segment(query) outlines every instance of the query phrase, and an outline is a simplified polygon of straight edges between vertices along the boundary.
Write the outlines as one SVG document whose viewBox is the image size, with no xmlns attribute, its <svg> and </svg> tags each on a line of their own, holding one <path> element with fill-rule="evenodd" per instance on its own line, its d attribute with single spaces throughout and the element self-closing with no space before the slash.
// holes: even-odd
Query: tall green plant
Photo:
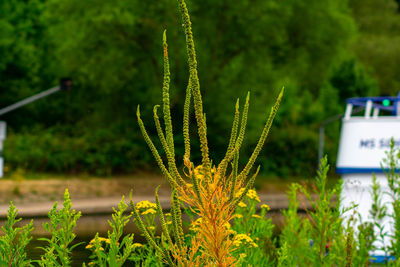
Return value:
<svg viewBox="0 0 400 267">
<path fill-rule="evenodd" d="M 17 227 L 15 224 L 22 220 L 21 218 L 17 219 L 17 215 L 18 211 L 15 207 L 11 201 L 9 211 L 8 209 L 7 220 L 4 225 L 1 229 L 4 235 L 0 235 L 0 266 L 32 266 L 31 261 L 27 256 L 25 249 L 31 240 L 31 233 L 33 229 L 33 221 L 30 221 L 30 223 L 22 227 Z"/>
<path fill-rule="evenodd" d="M 389 215 L 393 218 L 394 225 L 393 226 L 393 236 L 391 236 L 391 248 L 392 252 L 396 259 L 400 259 L 400 177 L 399 172 L 400 161 L 399 159 L 400 155 L 400 151 L 395 147 L 395 143 L 393 137 L 391 140 L 389 151 L 386 152 L 386 157 L 383 161 L 382 168 L 387 178 L 389 189 L 389 193 L 391 200 L 391 204 L 393 208 L 393 213 Z"/>
<path fill-rule="evenodd" d="M 231 233 L 225 226 L 233 217 L 233 213 L 240 202 L 252 187 L 259 168 L 250 179 L 248 176 L 260 152 L 267 137 L 283 95 L 283 89 L 279 95 L 266 123 L 256 146 L 245 167 L 239 173 L 238 168 L 238 154 L 244 138 L 247 120 L 249 101 L 249 95 L 247 96 L 239 128 L 239 106 L 237 101 L 233 125 L 227 151 L 219 165 L 213 167 L 210 159 L 206 123 L 197 68 L 196 54 L 190 18 L 186 4 L 184 0 L 178 0 L 179 9 L 181 13 L 186 40 L 186 48 L 188 57 L 189 77 L 186 93 L 183 124 L 183 132 L 185 151 L 183 158 L 186 171 L 182 176 L 176 165 L 172 122 L 170 113 L 169 96 L 170 75 L 166 31 L 163 36 L 164 64 L 164 79 L 162 91 L 162 106 L 165 130 L 163 130 L 157 114 L 157 106 L 154 107 L 154 119 L 158 135 L 167 158 L 167 167 L 164 163 L 159 153 L 150 138 L 141 119 L 138 106 L 137 114 L 139 125 L 143 135 L 162 172 L 169 182 L 172 189 L 171 209 L 173 230 L 171 237 L 167 230 L 163 213 L 156 192 L 157 213 L 162 224 L 163 234 L 167 238 L 167 243 L 157 244 L 149 232 L 134 204 L 130 203 L 138 226 L 145 236 L 150 245 L 154 247 L 161 259 L 172 266 L 179 265 L 202 265 L 214 263 L 218 266 L 236 265 L 237 260 L 232 253 L 234 249 Z M 202 158 L 201 165 L 196 167 L 190 160 L 189 117 L 190 104 L 192 95 Z M 192 211 L 202 219 L 200 225 L 199 230 L 191 240 L 189 246 L 185 245 L 181 215 L 181 202 L 189 206 Z M 227 175 L 228 166 L 232 163 L 232 171 Z M 240 194 L 236 194 L 240 189 Z"/>
<path fill-rule="evenodd" d="M 131 215 L 123 215 L 129 206 L 124 202 L 124 197 L 122 197 L 117 210 L 113 208 L 112 220 L 109 220 L 108 222 L 112 230 L 108 232 L 108 238 L 103 238 L 97 233 L 94 239 L 92 239 L 86 248 L 91 250 L 92 254 L 90 257 L 93 260 L 87 265 L 121 267 L 127 261 L 134 249 L 133 240 L 134 234 L 127 234 L 122 238 L 124 228 L 131 218 Z"/>
<path fill-rule="evenodd" d="M 280 238 L 280 248 L 278 252 L 278 266 L 295 266 L 298 264 L 301 266 L 309 264 L 307 256 L 309 254 L 311 242 L 309 234 L 310 230 L 310 224 L 308 220 L 303 220 L 298 214 L 299 201 L 298 196 L 299 184 L 293 183 L 287 193 L 289 205 L 288 209 L 282 212 L 285 218 L 284 228 L 283 226 Z"/>
<path fill-rule="evenodd" d="M 51 234 L 51 238 L 41 238 L 38 240 L 47 241 L 47 247 L 42 248 L 45 252 L 45 253 L 38 262 L 39 265 L 44 267 L 61 266 L 66 267 L 71 265 L 71 254 L 73 249 L 81 243 L 71 245 L 76 236 L 76 235 L 73 231 L 77 222 L 81 215 L 81 212 L 73 211 L 68 189 L 66 189 L 64 195 L 64 201 L 62 209 L 57 210 L 58 203 L 56 202 L 48 214 L 50 221 L 51 222 L 43 224 L 44 229 Z"/>
<path fill-rule="evenodd" d="M 327 175 L 329 168 L 326 156 L 321 161 L 316 179 L 316 187 L 313 192 L 316 196 L 315 201 L 310 193 L 310 192 L 303 187 L 300 188 L 301 192 L 305 194 L 312 206 L 313 210 L 310 214 L 311 232 L 311 239 L 313 240 L 312 251 L 310 259 L 312 266 L 331 266 L 338 263 L 341 266 L 345 266 L 346 254 L 346 245 L 345 243 L 346 237 L 342 223 L 340 204 L 341 187 L 341 183 L 338 183 L 334 188 L 330 189 L 327 186 Z"/>
<path fill-rule="evenodd" d="M 327 188 L 327 175 L 329 168 L 326 156 L 321 161 L 317 175 L 314 190 L 308 190 L 305 186 L 293 185 L 288 195 L 289 199 L 289 210 L 284 213 L 286 218 L 285 226 L 282 232 L 281 245 L 278 262 L 278 266 L 297 266 L 298 263 L 301 266 L 347 266 L 351 265 L 352 258 L 354 253 L 354 243 L 350 229 L 346 229 L 343 225 L 341 215 L 343 211 L 340 208 L 340 204 L 341 182 L 332 188 Z M 308 212 L 308 218 L 301 220 L 297 214 L 298 203 L 297 196 L 298 191 L 304 194 L 311 205 L 312 209 Z"/>
</svg>

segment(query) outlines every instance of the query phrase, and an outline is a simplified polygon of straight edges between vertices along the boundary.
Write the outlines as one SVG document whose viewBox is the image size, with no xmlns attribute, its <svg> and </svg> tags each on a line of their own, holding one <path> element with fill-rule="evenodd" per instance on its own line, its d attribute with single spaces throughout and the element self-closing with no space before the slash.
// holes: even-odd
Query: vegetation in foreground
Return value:
<svg viewBox="0 0 400 267">
<path fill-rule="evenodd" d="M 270 208 L 266 203 L 261 203 L 255 190 L 249 190 L 238 204 L 230 222 L 224 225 L 232 244 L 231 256 L 235 259 L 234 266 L 373 266 L 370 252 L 379 248 L 387 253 L 387 258 L 380 266 L 398 266 L 399 220 L 395 209 L 394 215 L 384 214 L 384 207 L 379 200 L 383 194 L 376 183 L 371 196 L 374 200 L 369 221 L 362 223 L 357 229 L 354 224 L 358 216 L 354 214 L 353 219 L 344 224 L 342 216 L 344 211 L 340 209 L 340 182 L 336 188 L 327 189 L 327 172 L 329 167 L 325 158 L 321 163 L 321 168 L 317 176 L 314 190 L 309 190 L 296 183 L 292 184 L 291 188 L 288 192 L 289 208 L 283 212 L 285 221 L 280 234 L 276 235 L 272 221 L 267 216 Z M 57 204 L 49 213 L 50 221 L 45 227 L 51 235 L 46 241 L 41 259 L 35 261 L 28 258 L 25 247 L 31 242 L 32 222 L 24 226 L 17 226 L 17 211 L 11 202 L 6 223 L 1 229 L 0 244 L 0 266 L 71 266 L 71 254 L 76 246 L 83 246 L 92 253 L 90 258 L 86 259 L 83 266 L 157 266 L 172 265 L 163 259 L 163 253 L 154 246 L 169 245 L 164 229 L 170 237 L 174 235 L 173 216 L 172 212 L 164 214 L 164 225 L 156 218 L 159 213 L 157 202 L 142 201 L 133 206 L 140 217 L 144 228 L 154 243 L 135 243 L 133 234 L 124 231 L 124 226 L 131 220 L 138 223 L 123 197 L 109 222 L 110 230 L 106 236 L 95 235 L 89 243 L 81 243 L 74 246 L 69 246 L 75 237 L 73 231 L 80 214 L 72 210 L 68 192 L 64 194 L 65 200 L 61 209 L 57 210 Z M 193 246 L 193 242 L 203 226 L 203 219 L 185 206 L 181 206 L 182 212 L 189 220 L 184 221 L 183 245 L 189 248 Z M 391 247 L 382 247 L 382 240 L 388 233 L 373 230 L 374 225 L 382 229 L 381 220 L 384 215 L 392 216 L 395 221 Z M 308 217 L 298 214 L 299 203 L 298 198 L 299 193 L 307 195 L 314 208 L 308 211 Z M 393 179 L 393 185 L 398 189 L 400 177 L 392 169 L 388 169 L 387 175 L 389 179 Z M 393 149 L 387 155 L 396 161 L 386 161 L 393 166 L 399 167 L 397 151 Z M 397 208 L 400 202 L 397 196 L 390 204 Z M 388 194 L 396 196 L 397 192 L 391 190 Z M 201 255 L 203 248 L 199 248 L 199 254 L 193 257 Z M 173 257 L 172 251 L 168 250 L 169 255 Z"/>
<path fill-rule="evenodd" d="M 327 189 L 327 175 L 329 168 L 326 158 L 322 159 L 316 178 L 315 190 L 311 192 L 295 183 L 289 192 L 290 206 L 285 213 L 286 223 L 278 240 L 272 237 L 273 224 L 265 216 L 269 206 L 261 205 L 260 215 L 255 210 L 260 199 L 252 188 L 259 169 L 252 176 L 248 176 L 267 137 L 283 94 L 283 89 L 273 107 L 256 146 L 244 168 L 239 172 L 239 152 L 245 134 L 249 104 L 249 94 L 246 99 L 240 121 L 239 100 L 237 103 L 227 152 L 219 165 L 213 166 L 209 154 L 206 119 L 203 109 L 198 76 L 196 56 L 189 14 L 184 0 L 178 0 L 186 38 L 189 72 L 184 109 L 183 133 L 185 148 L 183 159 L 185 170 L 183 175 L 179 172 L 175 160 L 175 150 L 169 99 L 169 88 L 170 78 L 166 32 L 163 37 L 164 51 L 164 79 L 162 97 L 165 132 L 162 128 L 157 112 L 158 106 L 153 109 L 156 129 L 167 159 L 166 165 L 146 131 L 138 107 L 137 114 L 140 128 L 151 151 L 172 189 L 170 214 L 164 214 L 158 198 L 158 187 L 155 194 L 155 204 L 146 201 L 135 204 L 130 200 L 131 215 L 124 212 L 129 208 L 123 198 L 109 223 L 111 229 L 106 237 L 95 236 L 89 244 L 85 244 L 92 254 L 87 265 L 104 266 L 120 266 L 130 261 L 143 266 L 287 266 L 353 266 L 368 265 L 370 251 L 376 248 L 385 250 L 399 259 L 400 254 L 399 191 L 400 179 L 395 171 L 397 165 L 393 143 L 388 155 L 388 164 L 391 170 L 387 174 L 393 199 L 394 237 L 390 248 L 376 247 L 374 231 L 365 231 L 372 224 L 363 224 L 364 229 L 354 229 L 355 217 L 344 224 L 340 207 L 340 183 L 334 189 Z M 47 244 L 43 249 L 44 253 L 40 260 L 34 262 L 26 257 L 25 247 L 31 239 L 32 223 L 21 228 L 16 226 L 17 213 L 12 203 L 9 210 L 8 221 L 2 229 L 4 233 L 0 239 L 0 264 L 8 266 L 28 266 L 35 263 L 41 266 L 70 266 L 72 249 L 81 244 L 70 245 L 76 237 L 73 230 L 81 214 L 72 209 L 68 191 L 65 191 L 63 208 L 57 210 L 57 202 L 49 213 L 50 222 L 43 226 L 51 234 L 51 238 L 45 240 Z M 202 164 L 196 167 L 191 161 L 190 154 L 189 121 L 192 98 L 200 142 Z M 123 228 L 132 217 L 148 243 L 144 244 L 135 244 L 133 234 L 123 235 Z M 298 203 L 297 196 L 299 192 L 305 195 L 314 207 L 304 219 L 297 214 Z M 379 186 L 375 183 L 373 191 L 373 225 L 379 226 L 380 217 L 375 211 L 380 211 Z M 185 233 L 182 218 L 182 210 L 190 219 L 190 228 Z M 156 234 L 157 226 L 156 217 L 160 223 L 161 236 Z M 397 266 L 399 261 L 387 261 L 387 266 Z M 311 193 L 318 195 L 315 200 Z M 388 233 L 380 233 L 383 237 Z"/>
</svg>

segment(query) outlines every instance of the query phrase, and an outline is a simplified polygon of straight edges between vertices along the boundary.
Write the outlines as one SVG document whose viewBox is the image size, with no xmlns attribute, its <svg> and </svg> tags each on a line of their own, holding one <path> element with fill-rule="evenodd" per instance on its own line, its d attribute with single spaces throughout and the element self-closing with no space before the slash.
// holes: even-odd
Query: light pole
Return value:
<svg viewBox="0 0 400 267">
<path fill-rule="evenodd" d="M 55 93 L 61 90 L 65 90 L 67 91 L 71 89 L 72 83 L 71 78 L 62 78 L 59 85 L 24 99 L 6 107 L 0 109 L 0 116 L 1 116 L 22 107 L 28 104 Z M 3 152 L 3 142 L 6 137 L 6 121 L 0 121 L 0 178 L 3 177 L 4 171 L 3 173 L 4 160 L 2 156 Z"/>
</svg>

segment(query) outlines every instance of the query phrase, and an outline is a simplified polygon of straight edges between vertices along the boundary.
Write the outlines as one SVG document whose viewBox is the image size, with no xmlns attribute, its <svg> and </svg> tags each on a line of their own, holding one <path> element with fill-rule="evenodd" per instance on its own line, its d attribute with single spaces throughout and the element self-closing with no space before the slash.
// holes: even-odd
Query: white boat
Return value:
<svg viewBox="0 0 400 267">
<path fill-rule="evenodd" d="M 394 139 L 396 148 L 400 145 L 400 96 L 396 97 L 368 97 L 352 98 L 348 99 L 345 114 L 342 120 L 342 126 L 337 161 L 336 172 L 341 175 L 343 180 L 342 195 L 342 208 L 350 207 L 353 205 L 357 205 L 355 209 L 362 218 L 355 223 L 356 229 L 360 222 L 366 222 L 371 221 L 370 211 L 372 203 L 371 190 L 373 175 L 375 175 L 378 183 L 380 184 L 382 191 L 389 191 L 387 180 L 381 165 L 383 160 L 386 156 L 385 152 L 389 150 L 392 137 Z M 382 243 L 377 241 L 374 245 L 381 248 L 371 252 L 371 255 L 379 257 L 386 256 L 383 247 L 390 247 L 390 239 L 389 235 L 393 234 L 393 220 L 387 215 L 382 222 L 384 229 L 387 234 Z M 388 214 L 391 214 L 393 210 L 390 203 L 392 198 L 387 194 L 381 194 L 382 204 L 386 205 Z M 350 210 L 345 213 L 345 221 L 348 221 L 354 214 L 354 210 Z M 354 115 L 352 110 L 362 108 L 365 113 Z M 375 228 L 375 235 L 379 229 Z"/>
</svg>

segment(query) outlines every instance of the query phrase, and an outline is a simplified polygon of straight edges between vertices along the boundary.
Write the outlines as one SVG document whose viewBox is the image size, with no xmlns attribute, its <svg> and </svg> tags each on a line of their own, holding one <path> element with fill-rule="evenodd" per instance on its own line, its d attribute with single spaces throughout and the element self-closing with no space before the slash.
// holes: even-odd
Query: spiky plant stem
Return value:
<svg viewBox="0 0 400 267">
<path fill-rule="evenodd" d="M 271 110 L 269 117 L 264 127 L 259 140 L 245 168 L 238 174 L 238 163 L 240 147 L 243 143 L 247 121 L 250 94 L 247 95 L 239 127 L 239 102 L 236 103 L 233 123 L 227 151 L 224 158 L 217 168 L 213 167 L 209 155 L 207 135 L 206 117 L 204 112 L 197 69 L 197 63 L 190 18 L 185 1 L 177 0 L 182 18 L 185 35 L 189 69 L 189 77 L 184 105 L 183 132 L 185 150 L 183 160 L 188 173 L 184 173 L 192 183 L 185 182 L 176 166 L 172 123 L 170 111 L 170 102 L 169 98 L 170 78 L 168 51 L 165 30 L 163 35 L 164 65 L 164 75 L 162 91 L 163 114 L 165 126 L 165 135 L 156 111 L 158 106 L 154 106 L 154 119 L 158 135 L 167 156 L 168 164 L 168 170 L 165 166 L 156 148 L 148 135 L 140 116 L 139 106 L 137 113 L 138 122 L 143 135 L 162 172 L 169 182 L 172 190 L 171 204 L 173 239 L 169 234 L 159 201 L 157 187 L 156 194 L 156 211 L 161 223 L 163 234 L 167 240 L 168 246 L 162 239 L 161 244 L 157 244 L 147 231 L 140 216 L 131 201 L 131 206 L 138 226 L 143 232 L 150 245 L 154 247 L 162 259 L 172 266 L 218 266 L 223 267 L 236 265 L 237 261 L 232 255 L 234 249 L 230 231 L 228 226 L 237 205 L 252 187 L 259 170 L 249 179 L 247 177 L 266 139 L 275 116 L 283 94 L 283 89 Z M 189 114 L 192 94 L 202 157 L 202 164 L 196 167 L 190 160 Z M 198 232 L 191 241 L 191 246 L 185 246 L 181 214 L 181 202 L 186 205 L 202 219 Z M 227 167 L 232 160 L 232 172 L 228 177 L 226 173 Z M 235 194 L 240 190 L 240 195 Z"/>
<path fill-rule="evenodd" d="M 195 48 L 192 31 L 190 18 L 188 10 L 186 4 L 184 0 L 178 0 L 180 10 L 182 17 L 183 23 L 183 27 L 185 32 L 186 38 L 186 42 L 188 58 L 189 70 L 189 76 L 191 88 L 191 92 L 193 93 L 195 113 L 198 127 L 198 131 L 200 139 L 201 148 L 202 156 L 202 164 L 207 170 L 210 169 L 210 164 L 209 151 L 206 130 L 206 126 L 205 121 L 203 115 L 203 109 L 202 98 L 200 90 L 200 86 L 197 69 L 197 64 Z"/>
</svg>

